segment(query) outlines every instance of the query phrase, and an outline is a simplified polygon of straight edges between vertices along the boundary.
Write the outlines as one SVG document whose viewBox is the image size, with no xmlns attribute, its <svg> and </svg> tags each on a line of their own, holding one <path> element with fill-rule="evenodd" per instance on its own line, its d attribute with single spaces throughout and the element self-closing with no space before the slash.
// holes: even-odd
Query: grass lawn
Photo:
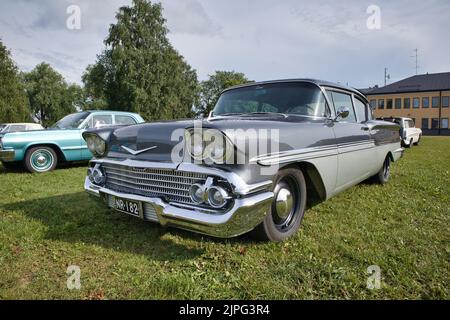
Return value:
<svg viewBox="0 0 450 320">
<path fill-rule="evenodd" d="M 72 167 L 41 175 L 33 175 L 23 172 L 6 172 L 0 165 L 0 299 L 175 299 L 411 299 L 450 299 L 450 137 L 426 137 L 420 146 L 407 151 L 404 159 L 394 165 L 391 182 L 385 186 L 361 184 L 330 200 L 315 207 L 307 212 L 301 231 L 297 236 L 282 244 L 253 242 L 248 236 L 230 240 L 219 240 L 174 229 L 167 229 L 110 211 L 83 192 L 85 166 Z M 71 264 L 81 267 L 81 290 L 68 290 L 66 270 Z M 381 290 L 367 290 L 367 267 L 377 264 L 381 269 Z"/>
</svg>

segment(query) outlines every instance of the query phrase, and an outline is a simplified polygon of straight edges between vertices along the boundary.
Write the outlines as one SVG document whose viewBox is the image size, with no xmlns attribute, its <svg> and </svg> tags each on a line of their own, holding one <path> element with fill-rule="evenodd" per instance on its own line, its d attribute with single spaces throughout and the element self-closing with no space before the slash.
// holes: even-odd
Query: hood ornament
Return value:
<svg viewBox="0 0 450 320">
<path fill-rule="evenodd" d="M 155 146 L 148 148 L 140 150 L 134 150 L 125 146 L 121 146 L 122 149 L 135 156 L 143 153 L 157 148 L 157 146 Z"/>
</svg>

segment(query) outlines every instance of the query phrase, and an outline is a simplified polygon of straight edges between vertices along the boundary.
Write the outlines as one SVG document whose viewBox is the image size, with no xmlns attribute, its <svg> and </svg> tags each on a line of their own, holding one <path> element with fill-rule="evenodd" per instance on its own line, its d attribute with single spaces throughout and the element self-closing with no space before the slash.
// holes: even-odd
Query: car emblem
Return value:
<svg viewBox="0 0 450 320">
<path fill-rule="evenodd" d="M 155 146 L 148 148 L 140 150 L 134 150 L 129 148 L 125 146 L 122 146 L 120 147 L 129 153 L 133 155 L 138 155 L 140 154 L 154 149 L 158 147 L 156 146 Z"/>
</svg>

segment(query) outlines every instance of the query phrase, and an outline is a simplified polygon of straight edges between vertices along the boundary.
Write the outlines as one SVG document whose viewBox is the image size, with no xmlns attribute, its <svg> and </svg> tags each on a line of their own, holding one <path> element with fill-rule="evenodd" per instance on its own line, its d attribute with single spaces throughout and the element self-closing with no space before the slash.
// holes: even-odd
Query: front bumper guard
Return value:
<svg viewBox="0 0 450 320">
<path fill-rule="evenodd" d="M 15 151 L 13 150 L 0 150 L 0 161 L 3 162 L 13 162 L 15 159 Z"/>
<path fill-rule="evenodd" d="M 89 194 L 101 198 L 107 203 L 109 203 L 109 197 L 118 197 L 139 202 L 147 207 L 151 205 L 152 211 L 156 215 L 157 219 L 147 219 L 146 216 L 141 217 L 145 220 L 157 222 L 164 226 L 171 226 L 211 236 L 222 238 L 230 238 L 244 234 L 252 230 L 261 223 L 268 211 L 272 202 L 274 196 L 273 192 L 266 191 L 240 198 L 235 199 L 232 207 L 226 212 L 206 213 L 199 209 L 183 208 L 179 207 L 174 204 L 167 203 L 159 198 L 153 198 L 117 192 L 102 187 L 94 186 L 88 177 L 85 181 L 85 189 Z"/>
</svg>

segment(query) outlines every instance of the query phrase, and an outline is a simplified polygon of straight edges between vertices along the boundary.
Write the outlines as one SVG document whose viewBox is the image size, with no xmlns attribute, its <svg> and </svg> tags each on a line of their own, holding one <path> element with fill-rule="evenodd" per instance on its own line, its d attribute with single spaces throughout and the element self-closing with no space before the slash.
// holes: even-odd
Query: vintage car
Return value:
<svg viewBox="0 0 450 320">
<path fill-rule="evenodd" d="M 100 198 L 110 207 L 121 212 L 166 226 L 172 226 L 217 237 L 229 238 L 251 232 L 257 237 L 273 241 L 281 241 L 297 232 L 306 209 L 372 177 L 377 182 L 383 184 L 390 179 L 391 162 L 401 159 L 404 150 L 400 147 L 399 126 L 393 123 L 373 120 L 367 99 L 359 91 L 336 84 L 315 80 L 300 79 L 254 83 L 231 88 L 224 91 L 208 119 L 192 121 L 188 120 L 142 124 L 124 128 L 87 131 L 82 134 L 95 157 L 90 163 L 84 189 L 90 194 Z"/>
<path fill-rule="evenodd" d="M 414 145 L 418 146 L 420 144 L 423 132 L 420 128 L 416 128 L 414 120 L 410 118 L 398 117 L 391 117 L 387 118 L 379 118 L 379 120 L 387 121 L 397 123 L 400 127 L 400 136 L 403 147 L 410 148 Z"/>
<path fill-rule="evenodd" d="M 44 130 L 44 129 L 41 124 L 33 123 L 7 123 L 3 124 L 0 124 L 0 137 L 4 136 L 7 133 L 17 132 L 26 131 L 31 131 Z"/>
<path fill-rule="evenodd" d="M 89 128 L 99 128 L 109 126 L 131 125 L 144 122 L 141 116 L 133 113 L 106 111 L 87 111 L 68 115 L 59 121 L 49 129 L 40 131 L 7 133 L 0 138 L 0 160 L 5 167 L 9 168 L 23 163 L 27 170 L 34 173 L 40 173 L 53 170 L 59 162 L 87 161 L 91 159 L 93 155 L 88 149 L 85 142 L 82 137 L 82 133 Z"/>
</svg>

